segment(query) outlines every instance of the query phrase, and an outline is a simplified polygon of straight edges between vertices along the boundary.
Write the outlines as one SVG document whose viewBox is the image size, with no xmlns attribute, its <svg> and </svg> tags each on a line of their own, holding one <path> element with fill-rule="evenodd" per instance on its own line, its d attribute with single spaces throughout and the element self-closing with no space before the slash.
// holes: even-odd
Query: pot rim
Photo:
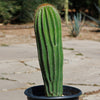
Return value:
<svg viewBox="0 0 100 100">
<path fill-rule="evenodd" d="M 37 85 L 39 86 L 34 86 L 27 89 L 26 89 L 24 93 L 27 97 L 37 99 L 67 99 L 76 98 L 80 96 L 81 94 L 82 96 L 82 91 L 79 89 L 75 87 L 63 85 L 63 87 L 73 88 L 74 89 L 78 91 L 78 93 L 68 96 L 64 95 L 65 96 L 61 96 L 57 97 L 59 96 L 54 97 L 50 97 L 42 96 L 37 96 L 29 92 L 29 90 L 31 90 L 33 88 L 39 87 L 43 87 L 45 85 Z"/>
</svg>

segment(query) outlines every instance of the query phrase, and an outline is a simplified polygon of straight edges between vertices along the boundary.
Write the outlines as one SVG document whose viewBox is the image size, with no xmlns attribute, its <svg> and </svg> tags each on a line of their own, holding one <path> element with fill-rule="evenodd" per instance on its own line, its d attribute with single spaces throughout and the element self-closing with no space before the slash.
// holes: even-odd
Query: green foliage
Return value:
<svg viewBox="0 0 100 100">
<path fill-rule="evenodd" d="M 97 19 L 92 17 L 93 16 L 86 15 L 85 13 L 81 13 L 96 23 L 98 25 L 96 25 L 89 23 L 91 26 L 100 28 L 100 20 Z M 95 6 L 99 14 L 100 14 L 100 7 L 98 7 L 95 3 Z"/>
<path fill-rule="evenodd" d="M 41 4 L 45 2 L 49 3 L 55 6 L 59 11 L 59 13 L 63 15 L 64 18 L 64 12 L 62 12 L 62 8 L 63 10 L 65 5 L 66 5 L 65 1 L 67 0 L 0 0 L 0 22 L 4 22 L 5 24 L 10 22 L 13 23 L 14 21 L 20 23 L 18 22 L 23 23 L 24 23 L 32 21 L 32 18 L 30 17 L 34 16 L 35 9 Z M 95 7 L 93 6 L 95 2 L 96 4 L 97 2 L 97 0 L 85 0 L 81 1 L 81 2 L 80 4 L 80 0 L 69 0 L 69 8 L 71 9 L 75 8 L 73 9 L 76 9 L 76 11 L 79 11 L 80 9 L 85 10 L 85 9 L 89 9 L 90 12 L 88 13 L 94 17 L 96 16 L 96 18 L 98 14 L 96 14 Z M 65 12 L 67 12 L 66 9 Z"/>
<path fill-rule="evenodd" d="M 1 21 L 0 19 L 1 23 L 3 20 L 4 25 L 5 24 L 9 22 L 14 18 L 14 14 L 18 11 L 20 10 L 20 6 L 18 6 L 16 5 L 16 1 L 4 1 L 0 0 L 0 17 Z"/>
<path fill-rule="evenodd" d="M 59 8 L 59 10 L 60 12 L 63 7 L 64 3 L 63 1 L 65 0 L 58 0 L 60 1 L 54 0 L 56 1 L 52 0 L 13 0 L 15 1 L 11 0 L 7 1 L 9 0 L 0 0 L 0 12 L 1 10 L 0 15 L 1 20 L 2 18 L 1 22 L 3 21 L 4 23 L 13 22 L 13 21 L 21 23 L 25 23 L 33 21 L 32 18 L 34 16 L 35 10 L 39 5 L 45 2 L 48 2 L 54 5 L 55 5 L 55 7 Z"/>
<path fill-rule="evenodd" d="M 20 0 L 22 1 L 18 0 L 20 1 L 21 8 L 20 12 L 19 21 L 23 23 L 24 21 L 24 23 L 29 22 L 33 21 L 32 20 L 32 18 L 34 15 L 35 10 L 40 3 L 41 5 L 42 1 L 40 0 L 29 0 L 31 1 L 27 0 Z"/>
<path fill-rule="evenodd" d="M 62 44 L 61 27 L 61 20 L 57 10 L 52 6 L 48 4 L 42 4 L 37 10 L 35 16 L 35 32 L 37 44 L 38 54 L 40 66 L 42 73 L 43 78 L 45 87 L 46 96 L 62 96 L 63 90 L 63 53 Z"/>
<path fill-rule="evenodd" d="M 72 19 L 75 21 L 72 21 L 71 17 L 70 19 L 71 23 L 72 26 L 71 31 L 71 36 L 76 37 L 79 35 L 82 25 L 82 18 L 80 13 L 76 13 L 78 14 L 74 15 L 74 19 Z"/>
</svg>

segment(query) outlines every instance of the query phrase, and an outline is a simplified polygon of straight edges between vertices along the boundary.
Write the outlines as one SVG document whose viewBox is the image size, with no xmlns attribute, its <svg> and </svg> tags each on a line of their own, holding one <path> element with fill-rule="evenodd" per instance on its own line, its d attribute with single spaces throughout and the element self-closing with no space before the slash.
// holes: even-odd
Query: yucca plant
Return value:
<svg viewBox="0 0 100 100">
<path fill-rule="evenodd" d="M 82 21 L 82 17 L 80 13 L 78 13 L 75 15 L 74 16 L 73 20 L 69 17 L 71 24 L 71 36 L 76 37 L 78 36 L 83 25 L 85 20 Z"/>
<path fill-rule="evenodd" d="M 36 11 L 35 16 L 35 32 L 37 44 L 38 54 L 40 66 L 42 73 L 43 78 L 45 87 L 46 96 L 62 96 L 63 90 L 63 58 L 62 41 L 61 24 L 61 20 L 57 10 L 51 5 L 46 3 L 41 5 L 40 5 Z"/>
</svg>

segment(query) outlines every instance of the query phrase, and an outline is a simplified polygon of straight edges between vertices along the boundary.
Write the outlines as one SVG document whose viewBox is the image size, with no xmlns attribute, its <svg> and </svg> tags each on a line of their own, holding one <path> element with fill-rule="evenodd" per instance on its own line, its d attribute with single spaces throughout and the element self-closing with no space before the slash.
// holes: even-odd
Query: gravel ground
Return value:
<svg viewBox="0 0 100 100">
<path fill-rule="evenodd" d="M 35 40 L 34 28 L 32 28 L 33 24 L 31 23 L 32 24 L 18 25 L 8 25 L 6 26 L 0 25 L 0 45 L 5 46 L 5 45 L 18 44 L 29 43 L 33 43 Z M 100 41 L 100 32 L 98 28 L 97 28 L 86 26 L 83 27 L 78 37 L 74 38 L 70 36 L 70 28 L 69 28 L 64 24 L 66 23 L 62 23 L 62 32 L 63 40 L 91 40 Z"/>
</svg>

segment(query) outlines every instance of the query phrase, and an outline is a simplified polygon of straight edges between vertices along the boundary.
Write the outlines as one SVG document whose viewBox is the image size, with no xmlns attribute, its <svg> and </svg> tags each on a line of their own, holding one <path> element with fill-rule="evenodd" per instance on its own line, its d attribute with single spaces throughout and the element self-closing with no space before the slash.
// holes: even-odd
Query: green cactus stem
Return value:
<svg viewBox="0 0 100 100">
<path fill-rule="evenodd" d="M 41 4 L 36 11 L 35 16 L 35 31 L 37 46 L 39 62 L 43 78 L 45 88 L 46 96 L 62 96 L 63 90 L 63 58 L 62 41 L 61 24 L 61 20 L 58 12 L 52 5 L 48 4 Z"/>
</svg>

